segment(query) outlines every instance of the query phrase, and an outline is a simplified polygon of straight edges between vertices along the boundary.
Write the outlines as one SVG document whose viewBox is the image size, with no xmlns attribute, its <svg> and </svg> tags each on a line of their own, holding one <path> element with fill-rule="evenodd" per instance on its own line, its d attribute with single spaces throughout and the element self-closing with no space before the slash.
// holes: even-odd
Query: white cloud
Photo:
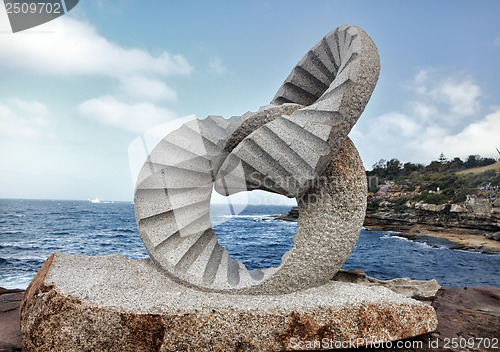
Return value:
<svg viewBox="0 0 500 352">
<path fill-rule="evenodd" d="M 421 69 L 416 75 L 413 81 L 413 85 L 416 92 L 422 95 L 426 93 L 427 92 L 427 88 L 425 84 L 428 78 L 428 74 L 427 70 L 423 69 Z"/>
<path fill-rule="evenodd" d="M 153 127 L 178 117 L 176 114 L 167 109 L 158 107 L 149 103 L 124 103 L 111 96 L 104 96 L 99 98 L 91 99 L 80 104 L 77 109 L 80 114 L 87 118 L 109 126 L 117 127 L 140 133 Z"/>
<path fill-rule="evenodd" d="M 223 75 L 229 72 L 228 71 L 227 69 L 224 65 L 222 59 L 216 56 L 213 56 L 209 61 L 209 65 L 208 69 L 209 69 L 208 73 L 215 75 Z"/>
<path fill-rule="evenodd" d="M 387 135 L 393 134 L 399 138 L 402 136 L 405 137 L 413 136 L 419 129 L 420 126 L 413 120 L 409 117 L 403 114 L 395 112 L 391 112 L 378 117 L 376 123 L 377 126 L 383 126 L 383 133 L 378 135 L 382 138 L 386 138 Z"/>
<path fill-rule="evenodd" d="M 37 27 L 14 35 L 0 35 L 0 65 L 7 68 L 33 71 L 44 74 L 66 75 L 70 74 L 101 75 L 119 78 L 128 75 L 135 75 L 140 74 L 165 76 L 175 74 L 189 74 L 192 68 L 181 55 L 172 55 L 165 51 L 154 56 L 145 50 L 134 48 L 125 48 L 102 37 L 90 23 L 77 20 L 69 16 L 64 16 Z M 0 21 L 7 22 L 7 15 L 0 10 Z"/>
<path fill-rule="evenodd" d="M 20 137 L 38 141 L 42 140 L 53 139 L 55 138 L 50 129 L 50 123 L 48 119 L 48 110 L 45 105 L 37 101 L 25 101 L 18 98 L 13 98 L 0 103 L 0 135 L 8 137 Z"/>
<path fill-rule="evenodd" d="M 121 79 L 121 85 L 120 90 L 128 96 L 133 97 L 138 100 L 153 101 L 169 100 L 174 102 L 177 98 L 177 95 L 175 91 L 166 85 L 163 81 L 142 76 L 126 76 Z"/>
<path fill-rule="evenodd" d="M 445 131 L 441 131 L 441 133 L 433 138 L 430 136 L 425 136 L 420 144 L 422 150 L 428 154 L 434 154 L 438 150 L 443 151 L 445 155 L 454 156 L 458 155 L 463 156 L 467 156 L 473 154 L 478 154 L 484 156 L 490 156 L 495 154 L 495 148 L 500 146 L 500 107 L 496 107 L 495 111 L 485 116 L 484 118 L 469 125 L 457 134 L 447 135 Z"/>
<path fill-rule="evenodd" d="M 418 116 L 420 121 L 429 121 L 438 116 L 439 112 L 437 108 L 435 106 L 423 103 L 424 102 L 415 101 L 411 103 L 410 104 L 413 114 L 413 115 Z"/>
<path fill-rule="evenodd" d="M 163 81 L 170 75 L 188 75 L 193 69 L 182 55 L 171 55 L 166 50 L 154 55 L 145 50 L 132 47 L 128 48 L 112 42 L 100 35 L 93 26 L 86 22 L 67 15 L 37 27 L 12 35 L 0 35 L 0 69 L 14 70 L 52 76 L 85 76 L 110 77 L 118 83 L 117 90 L 106 95 L 85 101 L 77 107 L 78 112 L 83 116 L 101 123 L 138 132 L 145 130 L 158 123 L 162 123 L 176 116 L 171 111 L 155 104 L 162 101 L 175 101 L 177 97 L 176 92 Z M 4 28 L 8 20 L 6 14 L 0 10 L 0 26 Z"/>
<path fill-rule="evenodd" d="M 495 156 L 495 147 L 500 147 L 500 107 L 496 107 L 493 112 L 486 115 L 480 115 L 481 108 L 480 103 L 481 89 L 471 78 L 464 75 L 462 79 L 455 75 L 448 77 L 440 77 L 439 72 L 430 72 L 426 70 L 422 70 L 417 73 L 412 82 L 410 89 L 413 93 L 413 100 L 410 94 L 410 102 L 405 104 L 405 108 L 399 111 L 394 111 L 378 116 L 373 122 L 354 129 L 351 135 L 365 155 L 369 164 L 381 158 L 390 158 L 395 157 L 403 161 L 421 162 L 426 163 L 436 159 L 442 151 L 449 158 L 457 156 L 464 158 L 471 154 L 478 154 L 482 156 Z"/>
<path fill-rule="evenodd" d="M 434 111 L 440 110 L 441 118 L 452 124 L 460 122 L 465 117 L 473 116 L 478 113 L 480 108 L 479 99 L 481 95 L 481 88 L 469 77 L 462 77 L 457 75 L 443 78 L 440 78 L 438 73 L 434 71 L 422 69 L 416 75 L 410 88 L 420 95 L 416 103 L 420 104 L 420 108 L 425 107 L 421 112 L 425 114 Z"/>
<path fill-rule="evenodd" d="M 464 81 L 460 81 L 454 78 L 450 78 L 441 82 L 430 91 L 430 95 L 438 102 L 448 104 L 451 113 L 456 116 L 471 116 L 479 112 L 479 103 L 478 99 L 481 94 L 480 88 L 469 79 Z"/>
</svg>

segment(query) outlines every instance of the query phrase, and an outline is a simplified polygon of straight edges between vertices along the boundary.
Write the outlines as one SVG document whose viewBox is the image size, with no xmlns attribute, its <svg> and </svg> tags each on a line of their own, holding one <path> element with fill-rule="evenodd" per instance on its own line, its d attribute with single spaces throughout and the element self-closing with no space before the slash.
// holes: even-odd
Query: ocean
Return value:
<svg viewBox="0 0 500 352">
<path fill-rule="evenodd" d="M 93 203 L 86 201 L 37 200 L 22 200 L 0 199 L 0 288 L 26 288 L 47 257 L 56 252 L 86 255 L 105 255 L 116 253 L 135 259 L 148 258 L 147 253 L 140 239 L 135 222 L 133 202 L 111 202 Z M 469 286 L 500 286 L 500 255 L 450 249 L 453 244 L 445 240 L 433 238 L 425 238 L 414 242 L 398 236 L 394 232 L 367 230 L 363 229 L 352 253 L 342 268 L 364 270 L 367 275 L 382 279 L 402 277 L 424 280 L 436 279 L 442 286 L 464 287 Z M 250 269 L 279 265 L 281 256 L 293 246 L 292 239 L 297 229 L 296 222 L 277 220 L 273 216 L 289 212 L 290 206 L 262 205 L 256 206 L 250 205 L 237 215 L 230 215 L 217 206 L 211 208 L 213 227 L 221 244 L 227 248 L 231 256 L 241 261 Z"/>
</svg>

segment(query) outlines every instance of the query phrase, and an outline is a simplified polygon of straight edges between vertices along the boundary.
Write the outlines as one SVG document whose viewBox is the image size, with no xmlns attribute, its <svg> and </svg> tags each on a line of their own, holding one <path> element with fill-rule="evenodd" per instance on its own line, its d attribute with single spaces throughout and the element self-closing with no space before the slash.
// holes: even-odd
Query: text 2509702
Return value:
<svg viewBox="0 0 500 352">
<path fill-rule="evenodd" d="M 42 13 L 53 14 L 60 14 L 65 12 L 61 7 L 61 3 L 39 2 L 31 2 L 29 3 L 25 2 L 19 3 L 5 2 L 7 13 L 19 14 L 20 13 L 26 14 L 30 13 L 33 14 L 37 13 L 42 14 Z"/>
</svg>

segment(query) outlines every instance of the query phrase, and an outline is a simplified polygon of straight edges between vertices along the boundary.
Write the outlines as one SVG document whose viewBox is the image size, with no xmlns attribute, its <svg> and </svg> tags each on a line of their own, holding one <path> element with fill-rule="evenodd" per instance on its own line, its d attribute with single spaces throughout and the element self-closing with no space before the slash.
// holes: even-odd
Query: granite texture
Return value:
<svg viewBox="0 0 500 352">
<path fill-rule="evenodd" d="M 270 295 L 290 292 L 325 284 L 347 259 L 358 237 L 366 207 L 366 184 L 363 166 L 356 149 L 346 136 L 363 111 L 377 82 L 380 66 L 377 49 L 365 32 L 354 26 L 344 25 L 330 32 L 304 56 L 278 91 L 271 104 L 249 113 L 226 120 L 219 116 L 210 116 L 203 120 L 192 120 L 166 136 L 152 151 L 138 177 L 135 194 L 135 211 L 140 235 L 152 259 L 173 279 L 179 283 L 206 291 L 227 291 L 233 293 Z M 210 222 L 210 199 L 213 188 L 222 195 L 229 195 L 242 191 L 260 189 L 296 198 L 303 216 L 299 222 L 293 250 L 284 255 L 278 268 L 249 270 L 240 262 L 231 258 L 226 249 L 219 244 Z"/>
<path fill-rule="evenodd" d="M 383 287 L 368 287 L 342 282 L 330 282 L 322 286 L 291 294 L 271 296 L 241 295 L 202 292 L 179 285 L 161 273 L 150 260 L 130 260 L 122 256 L 90 257 L 56 253 L 49 258 L 26 291 L 21 308 L 21 327 L 23 334 L 23 349 L 27 351 L 165 351 L 181 350 L 202 351 L 276 351 L 290 349 L 301 341 L 347 341 L 359 338 L 366 342 L 385 341 L 407 338 L 434 330 L 437 324 L 434 308 L 397 294 Z"/>
<path fill-rule="evenodd" d="M 294 248 L 285 254 L 279 267 L 259 270 L 248 271 L 242 263 L 229 257 L 227 250 L 220 246 L 210 224 L 209 215 L 210 198 L 204 192 L 186 192 L 183 197 L 179 198 L 183 205 L 159 215 L 147 216 L 145 212 L 156 209 L 159 213 L 172 206 L 168 196 L 170 189 L 166 191 L 160 188 L 151 190 L 137 189 L 135 201 L 139 227 L 139 231 L 152 259 L 172 277 L 180 283 L 206 291 L 219 291 L 223 290 L 234 293 L 261 294 L 281 294 L 321 285 L 327 282 L 343 264 L 353 249 L 360 232 L 366 208 L 366 181 L 363 165 L 356 149 L 351 141 L 347 139 L 340 151 L 330 163 L 323 174 L 312 188 L 297 200 L 303 215 L 299 221 L 298 230 L 294 237 Z M 190 195 L 195 199 L 192 206 L 186 206 Z M 179 221 L 185 222 L 186 226 L 180 226 Z M 162 205 L 161 198 L 168 204 Z"/>
<path fill-rule="evenodd" d="M 490 287 L 468 287 L 461 289 L 450 287 L 442 287 L 432 298 L 432 305 L 436 310 L 438 321 L 438 326 L 435 332 L 417 336 L 407 341 L 423 342 L 421 347 L 402 349 L 400 351 L 417 352 L 429 351 L 436 352 L 451 350 L 445 347 L 445 343 L 450 341 L 454 338 L 494 338 L 500 330 L 500 287 Z M 0 327 L 0 352 L 20 352 L 22 348 L 19 314 L 19 309 L 24 290 L 5 290 L 0 287 L 0 323 L 5 324 Z M 362 270 L 354 270 L 350 271 L 339 271 L 340 275 L 336 275 L 335 279 L 340 281 L 349 280 L 348 282 L 359 279 Z M 465 349 L 469 351 L 494 351 L 498 349 L 491 344 L 489 349 L 475 340 L 474 347 Z M 375 351 L 394 351 L 394 348 L 388 349 L 379 348 Z M 419 284 L 419 280 L 413 280 L 411 287 Z M 424 281 L 423 291 L 428 292 L 427 285 Z M 388 287 L 398 293 L 398 287 Z M 367 277 L 371 280 L 382 281 L 373 278 Z M 404 290 L 403 294 L 408 294 L 409 291 Z M 422 291 L 417 288 L 414 292 Z M 424 301 L 429 298 L 423 297 Z"/>
<path fill-rule="evenodd" d="M 338 153 L 328 166 L 323 174 L 309 191 L 297 199 L 301 216 L 298 221 L 298 230 L 293 239 L 294 247 L 284 255 L 281 264 L 276 272 L 269 279 L 258 286 L 252 287 L 246 291 L 268 294 L 286 293 L 326 284 L 342 266 L 350 254 L 359 236 L 361 230 L 366 209 L 366 193 L 367 188 L 364 167 L 353 143 L 348 138 Z"/>
<path fill-rule="evenodd" d="M 242 117 L 243 121 L 230 136 L 224 147 L 224 152 L 230 153 L 240 142 L 257 129 L 281 116 L 285 115 L 287 116 L 291 114 L 296 110 L 303 108 L 305 106 L 291 103 L 286 103 L 282 105 L 272 105 L 272 104 L 261 107 L 256 113 L 251 113 Z M 220 193 L 224 194 L 225 192 Z"/>
</svg>

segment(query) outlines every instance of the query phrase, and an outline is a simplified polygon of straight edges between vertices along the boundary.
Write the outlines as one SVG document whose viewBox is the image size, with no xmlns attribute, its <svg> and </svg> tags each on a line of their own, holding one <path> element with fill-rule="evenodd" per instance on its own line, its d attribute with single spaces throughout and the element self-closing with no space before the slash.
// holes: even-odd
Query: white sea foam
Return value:
<svg viewBox="0 0 500 352">
<path fill-rule="evenodd" d="M 410 242 L 418 246 L 429 249 L 436 249 L 438 250 L 447 249 L 449 248 L 443 245 L 433 244 L 432 245 L 424 241 L 415 241 L 404 237 L 391 234 L 387 234 L 383 236 L 382 235 L 381 239 L 386 240 L 390 240 L 392 239 L 401 241 Z"/>
</svg>

